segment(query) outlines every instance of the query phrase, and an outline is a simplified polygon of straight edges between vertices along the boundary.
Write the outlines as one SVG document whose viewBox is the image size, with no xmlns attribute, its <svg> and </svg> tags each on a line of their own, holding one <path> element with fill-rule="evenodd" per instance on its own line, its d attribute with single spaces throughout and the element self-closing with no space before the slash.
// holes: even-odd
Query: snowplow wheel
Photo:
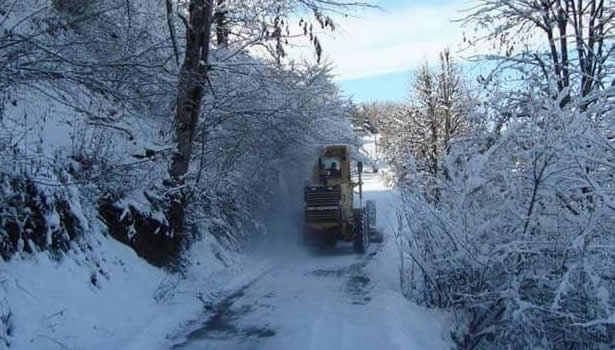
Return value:
<svg viewBox="0 0 615 350">
<path fill-rule="evenodd" d="M 369 227 L 368 222 L 368 216 L 365 211 L 362 209 L 355 212 L 354 217 L 354 224 L 353 228 L 354 232 L 354 240 L 353 244 L 355 252 L 361 254 L 365 253 L 367 247 L 369 243 L 368 234 Z"/>
<path fill-rule="evenodd" d="M 383 241 L 383 236 L 381 232 L 378 232 L 376 224 L 376 203 L 372 200 L 367 200 L 366 203 L 366 207 L 368 227 L 368 234 L 369 242 L 382 243 Z"/>
<path fill-rule="evenodd" d="M 371 200 L 367 200 L 366 203 L 366 209 L 369 220 L 368 219 L 370 226 L 369 224 L 370 229 L 375 229 L 376 225 L 376 206 L 375 201 Z"/>
</svg>

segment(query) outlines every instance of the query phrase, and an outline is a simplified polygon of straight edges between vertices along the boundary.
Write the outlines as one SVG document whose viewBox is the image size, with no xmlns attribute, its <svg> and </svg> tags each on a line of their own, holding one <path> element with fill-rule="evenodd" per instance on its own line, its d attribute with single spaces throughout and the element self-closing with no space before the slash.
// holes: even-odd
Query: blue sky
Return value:
<svg viewBox="0 0 615 350">
<path fill-rule="evenodd" d="M 337 82 L 345 95 L 350 96 L 357 102 L 378 101 L 403 101 L 408 95 L 411 73 L 424 61 L 437 62 L 438 53 L 447 46 L 455 53 L 459 48 L 463 34 L 463 29 L 460 24 L 450 22 L 462 16 L 461 10 L 469 8 L 474 0 L 374 0 L 370 2 L 380 6 L 383 10 L 366 9 L 358 11 L 347 18 L 337 18 L 338 29 L 332 34 L 328 34 L 320 37 L 325 53 L 325 58 L 334 63 Z"/>
<path fill-rule="evenodd" d="M 408 97 L 411 78 L 411 71 L 402 71 L 355 79 L 337 81 L 338 85 L 346 96 L 351 96 L 355 102 L 393 101 L 403 101 Z"/>
<path fill-rule="evenodd" d="M 336 82 L 346 96 L 352 97 L 355 102 L 374 102 L 381 101 L 404 102 L 409 99 L 410 91 L 412 80 L 415 70 L 408 70 L 406 71 L 396 72 L 354 79 L 338 80 Z M 486 77 L 491 71 L 495 67 L 493 63 L 486 62 L 476 63 L 458 60 L 457 62 L 464 78 L 468 81 L 474 80 L 481 74 Z"/>
</svg>

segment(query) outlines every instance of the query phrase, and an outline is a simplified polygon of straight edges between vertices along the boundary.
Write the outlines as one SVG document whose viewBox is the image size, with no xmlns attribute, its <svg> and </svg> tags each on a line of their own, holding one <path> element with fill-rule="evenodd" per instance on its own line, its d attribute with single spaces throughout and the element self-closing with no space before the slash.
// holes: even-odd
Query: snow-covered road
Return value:
<svg viewBox="0 0 615 350">
<path fill-rule="evenodd" d="M 404 299 L 399 290 L 398 273 L 398 258 L 394 240 L 391 235 L 394 218 L 393 204 L 397 199 L 395 193 L 382 185 L 379 176 L 368 174 L 365 179 L 365 198 L 377 200 L 378 224 L 385 234 L 385 243 L 372 244 L 367 254 L 360 256 L 353 253 L 352 244 L 340 242 L 335 249 L 312 251 L 305 249 L 294 239 L 289 239 L 290 232 L 282 230 L 251 252 L 248 259 L 265 271 L 249 276 L 250 264 L 246 265 L 245 284 L 209 307 L 203 321 L 194 324 L 182 334 L 174 338 L 172 349 L 262 349 L 275 350 L 304 349 L 446 349 L 450 347 L 445 330 L 445 316 L 421 308 Z"/>
</svg>

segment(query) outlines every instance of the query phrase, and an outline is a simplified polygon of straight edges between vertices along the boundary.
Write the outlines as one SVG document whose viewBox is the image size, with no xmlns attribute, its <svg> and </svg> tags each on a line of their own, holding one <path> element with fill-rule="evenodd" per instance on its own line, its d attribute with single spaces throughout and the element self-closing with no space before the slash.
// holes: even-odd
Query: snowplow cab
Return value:
<svg viewBox="0 0 615 350">
<path fill-rule="evenodd" d="M 356 251 L 363 252 L 368 243 L 367 234 L 368 227 L 367 214 L 363 207 L 353 208 L 353 202 L 354 188 L 358 186 L 361 198 L 361 177 L 362 165 L 360 161 L 357 165 L 359 172 L 359 181 L 353 183 L 351 169 L 350 147 L 346 145 L 328 145 L 320 147 L 318 157 L 313 167 L 309 183 L 304 188 L 304 238 L 306 242 L 324 245 L 334 245 L 339 240 L 354 241 Z"/>
</svg>

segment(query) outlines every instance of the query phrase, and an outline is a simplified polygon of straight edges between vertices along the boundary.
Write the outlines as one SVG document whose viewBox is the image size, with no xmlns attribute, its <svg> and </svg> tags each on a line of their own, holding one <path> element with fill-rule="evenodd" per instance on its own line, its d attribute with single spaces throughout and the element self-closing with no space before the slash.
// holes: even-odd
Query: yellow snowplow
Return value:
<svg viewBox="0 0 615 350">
<path fill-rule="evenodd" d="M 334 246 L 338 240 L 354 242 L 355 252 L 364 253 L 370 241 L 370 232 L 375 232 L 375 202 L 367 201 L 364 208 L 362 198 L 362 162 L 357 162 L 358 182 L 352 182 L 350 151 L 347 145 L 328 145 L 320 148 L 318 160 L 312 170 L 311 178 L 308 185 L 304 186 L 304 239 L 311 244 L 315 242 L 329 246 Z M 356 208 L 354 204 L 354 187 L 358 187 L 359 200 Z"/>
</svg>

